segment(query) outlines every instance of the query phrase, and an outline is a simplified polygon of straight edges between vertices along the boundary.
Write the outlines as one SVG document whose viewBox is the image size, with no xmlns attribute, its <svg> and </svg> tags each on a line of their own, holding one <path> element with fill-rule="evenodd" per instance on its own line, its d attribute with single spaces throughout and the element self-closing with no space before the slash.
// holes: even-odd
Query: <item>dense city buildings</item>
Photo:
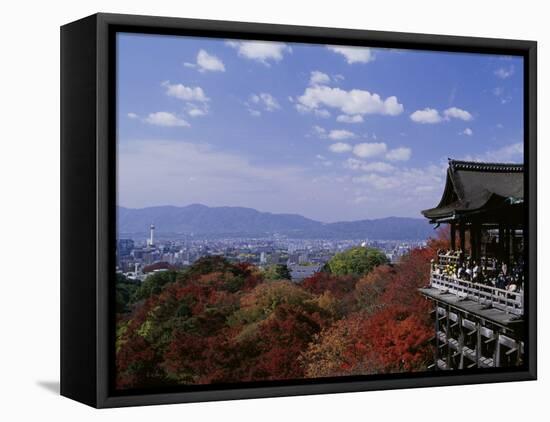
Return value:
<svg viewBox="0 0 550 422">
<path fill-rule="evenodd" d="M 117 243 L 117 270 L 128 278 L 143 281 L 150 272 L 148 267 L 155 265 L 157 271 L 169 268 L 184 268 L 204 256 L 222 256 L 231 262 L 247 262 L 262 268 L 278 264 L 287 265 L 293 280 L 298 282 L 320 270 L 335 254 L 357 246 L 366 246 L 378 249 L 385 253 L 390 262 L 397 263 L 401 257 L 413 248 L 425 245 L 424 239 L 401 241 L 397 240 L 369 239 L 294 239 L 275 234 L 268 237 L 256 238 L 228 238 L 208 239 L 191 236 L 180 238 L 172 238 L 155 235 L 155 225 L 151 224 L 148 238 L 132 238 L 121 235 Z"/>
</svg>

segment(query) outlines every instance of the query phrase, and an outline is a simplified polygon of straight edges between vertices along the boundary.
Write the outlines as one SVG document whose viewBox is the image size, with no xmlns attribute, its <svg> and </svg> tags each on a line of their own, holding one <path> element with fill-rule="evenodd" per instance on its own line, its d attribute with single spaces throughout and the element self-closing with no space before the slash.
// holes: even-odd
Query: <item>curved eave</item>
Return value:
<svg viewBox="0 0 550 422">
<path fill-rule="evenodd" d="M 458 221 L 487 212 L 490 212 L 504 207 L 508 209 L 523 205 L 523 198 L 504 197 L 494 194 L 492 194 L 487 201 L 480 206 L 475 208 L 460 207 L 460 203 L 454 204 L 456 207 L 438 207 L 422 211 L 422 214 L 429 219 L 431 224 L 449 223 Z"/>
</svg>

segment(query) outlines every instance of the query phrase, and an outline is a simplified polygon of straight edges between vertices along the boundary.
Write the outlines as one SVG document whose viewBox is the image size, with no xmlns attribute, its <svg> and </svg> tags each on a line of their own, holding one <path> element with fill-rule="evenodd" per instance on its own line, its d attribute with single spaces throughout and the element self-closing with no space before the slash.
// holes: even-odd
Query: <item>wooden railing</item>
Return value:
<svg viewBox="0 0 550 422">
<path fill-rule="evenodd" d="M 507 313 L 518 315 L 523 315 L 523 292 L 514 292 L 490 286 L 463 280 L 454 277 L 432 272 L 430 283 L 431 287 L 453 294 L 459 297 L 471 299 L 483 305 L 502 310 Z"/>
<path fill-rule="evenodd" d="M 441 254 L 439 255 L 438 256 L 438 263 L 440 266 L 449 265 L 457 265 L 459 260 L 458 256 L 454 254 L 446 255 L 448 254 Z"/>
</svg>

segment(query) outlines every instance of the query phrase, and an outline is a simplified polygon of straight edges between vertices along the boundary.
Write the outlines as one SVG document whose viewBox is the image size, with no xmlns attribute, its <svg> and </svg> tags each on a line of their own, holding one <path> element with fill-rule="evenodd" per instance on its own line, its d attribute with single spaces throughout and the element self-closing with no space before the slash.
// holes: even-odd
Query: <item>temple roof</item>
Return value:
<svg viewBox="0 0 550 422">
<path fill-rule="evenodd" d="M 524 171 L 523 164 L 471 162 L 449 159 L 445 188 L 441 200 L 436 207 L 422 211 L 422 214 L 433 222 L 454 221 L 466 216 L 486 211 L 492 211 L 500 208 L 522 203 L 524 196 Z"/>
</svg>

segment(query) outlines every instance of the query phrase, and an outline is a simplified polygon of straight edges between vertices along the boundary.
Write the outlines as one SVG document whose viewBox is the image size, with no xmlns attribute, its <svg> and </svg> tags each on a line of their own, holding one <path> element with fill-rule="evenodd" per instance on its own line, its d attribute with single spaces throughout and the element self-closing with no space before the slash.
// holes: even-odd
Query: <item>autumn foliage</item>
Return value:
<svg viewBox="0 0 550 422">
<path fill-rule="evenodd" d="M 134 301 L 121 309 L 128 310 L 117 315 L 116 384 L 120 389 L 190 384 L 223 383 L 417 371 L 425 370 L 432 354 L 428 340 L 431 334 L 428 305 L 416 289 L 426 284 L 434 248 L 415 249 L 396 266 L 380 263 L 359 274 L 337 274 L 325 271 L 317 273 L 300 283 L 266 278 L 264 272 L 250 264 L 233 264 L 220 257 L 203 258 L 184 271 L 180 271 L 134 296 Z"/>
</svg>

